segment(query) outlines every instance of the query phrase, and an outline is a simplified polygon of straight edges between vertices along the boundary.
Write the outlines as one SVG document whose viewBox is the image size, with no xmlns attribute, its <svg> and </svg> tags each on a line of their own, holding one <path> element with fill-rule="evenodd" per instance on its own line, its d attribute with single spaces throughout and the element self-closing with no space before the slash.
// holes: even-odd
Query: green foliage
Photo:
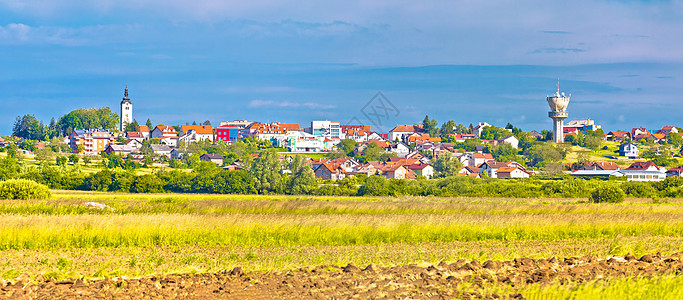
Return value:
<svg viewBox="0 0 683 300">
<path fill-rule="evenodd" d="M 613 185 L 606 185 L 604 186 L 600 186 L 593 190 L 590 195 L 589 200 L 594 203 L 620 203 L 624 201 L 625 195 L 624 191 L 617 186 Z"/>
<path fill-rule="evenodd" d="M 563 157 L 562 153 L 554 146 L 550 143 L 541 143 L 534 145 L 530 148 L 526 150 L 525 155 L 530 159 L 529 163 L 533 166 L 539 167 L 543 167 L 551 163 L 560 161 Z"/>
<path fill-rule="evenodd" d="M 119 121 L 119 116 L 108 107 L 101 108 L 77 109 L 60 118 L 56 125 L 57 128 L 63 136 L 68 136 L 75 129 L 116 129 Z"/>
<path fill-rule="evenodd" d="M 482 139 L 489 140 L 497 140 L 507 136 L 512 136 L 513 134 L 512 132 L 507 130 L 507 129 L 494 126 L 488 126 L 483 128 L 480 138 Z"/>
<path fill-rule="evenodd" d="M 282 170 L 278 154 L 273 151 L 264 151 L 251 165 L 250 173 L 255 177 L 256 181 L 255 188 L 262 194 L 275 193 L 280 194 L 285 191 L 285 178 L 282 173 Z"/>
<path fill-rule="evenodd" d="M 38 121 L 34 115 L 28 115 L 28 114 L 21 117 L 17 115 L 13 128 L 12 135 L 15 136 L 20 137 L 31 140 L 39 140 L 43 141 L 48 140 L 50 136 L 49 131 L 49 127 L 42 124 L 42 122 Z"/>
<path fill-rule="evenodd" d="M 438 175 L 442 177 L 455 176 L 458 172 L 462 166 L 462 164 L 458 159 L 454 157 L 449 153 L 443 153 L 435 160 L 433 166 L 435 171 Z"/>
<path fill-rule="evenodd" d="M 337 148 L 341 149 L 346 155 L 347 156 L 352 156 L 353 152 L 357 145 L 357 141 L 350 139 L 343 139 L 337 146 Z"/>
<path fill-rule="evenodd" d="M 33 199 L 46 199 L 51 197 L 51 193 L 47 186 L 43 185 L 31 180 L 23 179 L 11 179 L 4 181 L 0 181 L 0 199 L 20 199 L 24 200 Z"/>
<path fill-rule="evenodd" d="M 430 119 L 428 115 L 426 115 L 422 123 L 423 127 L 423 130 L 427 133 L 432 137 L 434 137 L 438 136 L 438 133 L 439 129 L 437 120 L 433 119 Z"/>
</svg>

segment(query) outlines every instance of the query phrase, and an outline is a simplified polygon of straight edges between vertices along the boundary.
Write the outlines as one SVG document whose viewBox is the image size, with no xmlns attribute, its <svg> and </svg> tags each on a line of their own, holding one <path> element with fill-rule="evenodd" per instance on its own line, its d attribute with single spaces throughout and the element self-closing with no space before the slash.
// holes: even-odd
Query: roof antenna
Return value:
<svg viewBox="0 0 683 300">
<path fill-rule="evenodd" d="M 557 93 L 559 96 L 560 92 L 560 80 L 558 76 L 557 87 Z"/>
</svg>

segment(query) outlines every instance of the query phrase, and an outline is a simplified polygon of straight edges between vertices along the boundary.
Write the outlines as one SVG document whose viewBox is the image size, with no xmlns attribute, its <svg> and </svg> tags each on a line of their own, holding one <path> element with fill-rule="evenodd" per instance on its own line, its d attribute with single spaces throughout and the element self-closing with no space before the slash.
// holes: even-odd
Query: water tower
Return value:
<svg viewBox="0 0 683 300">
<path fill-rule="evenodd" d="M 553 141 L 556 143 L 560 143 L 564 142 L 563 127 L 563 120 L 568 117 L 568 113 L 566 109 L 569 103 L 571 95 L 565 95 L 564 93 L 560 93 L 559 84 L 558 80 L 557 91 L 554 95 L 546 97 L 551 110 L 548 114 L 551 119 L 553 119 L 554 124 L 553 127 Z"/>
</svg>

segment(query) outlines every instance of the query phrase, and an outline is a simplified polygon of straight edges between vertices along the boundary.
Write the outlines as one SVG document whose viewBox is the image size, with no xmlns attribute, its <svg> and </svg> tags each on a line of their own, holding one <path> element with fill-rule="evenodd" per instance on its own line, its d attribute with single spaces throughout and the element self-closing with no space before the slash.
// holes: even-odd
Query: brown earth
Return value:
<svg viewBox="0 0 683 300">
<path fill-rule="evenodd" d="M 471 287 L 499 284 L 515 287 L 522 287 L 528 284 L 538 284 L 580 282 L 630 276 L 650 276 L 668 274 L 683 274 L 683 252 L 666 256 L 660 254 L 648 255 L 637 258 L 632 255 L 605 259 L 588 256 L 559 259 L 540 259 L 520 258 L 510 261 L 460 261 L 427 266 L 409 265 L 391 267 L 367 266 L 361 268 L 351 264 L 343 267 L 333 266 L 320 266 L 280 272 L 244 272 L 239 268 L 215 274 L 182 274 L 130 279 L 66 280 L 42 279 L 40 275 L 32 280 L 17 279 L 9 282 L 0 282 L 0 298 L 85 298 L 92 299 L 133 298 L 138 299 L 167 298 L 213 299 L 218 298 L 241 299 L 280 299 L 311 298 L 315 299 L 380 298 L 490 298 L 524 298 L 523 294 L 500 294 L 482 295 Z"/>
</svg>

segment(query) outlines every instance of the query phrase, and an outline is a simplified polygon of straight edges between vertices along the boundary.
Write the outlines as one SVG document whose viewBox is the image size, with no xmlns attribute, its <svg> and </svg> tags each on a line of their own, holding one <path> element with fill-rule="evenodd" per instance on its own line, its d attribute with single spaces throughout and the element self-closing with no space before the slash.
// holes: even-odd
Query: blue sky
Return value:
<svg viewBox="0 0 683 300">
<path fill-rule="evenodd" d="M 636 127 L 658 128 L 664 125 L 683 125 L 679 117 L 683 104 L 679 95 L 683 81 L 683 1 L 341 1 L 337 3 L 306 1 L 224 1 L 184 0 L 150 1 L 0 0 L 0 91 L 3 95 L 0 117 L 0 134 L 9 134 L 16 115 L 33 114 L 47 122 L 77 108 L 110 106 L 116 111 L 127 83 L 134 106 L 134 118 L 143 123 L 149 117 L 155 123 L 174 124 L 241 119 L 268 121 L 297 122 L 305 125 L 313 119 L 329 119 L 347 123 L 354 118 L 371 125 L 360 110 L 380 90 L 400 113 L 391 115 L 379 129 L 387 131 L 390 124 L 420 122 L 426 113 L 441 122 L 451 119 L 466 124 L 484 121 L 502 126 L 510 122 L 528 131 L 552 128 L 545 96 L 554 92 L 558 77 L 563 91 L 571 93 L 570 119 L 592 118 L 609 130 Z"/>
</svg>

